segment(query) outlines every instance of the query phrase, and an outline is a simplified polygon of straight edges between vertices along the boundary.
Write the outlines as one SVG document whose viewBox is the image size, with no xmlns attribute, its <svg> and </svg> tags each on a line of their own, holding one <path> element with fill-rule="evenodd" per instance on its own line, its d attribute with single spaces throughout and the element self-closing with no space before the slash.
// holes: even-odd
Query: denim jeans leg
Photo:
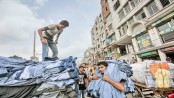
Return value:
<svg viewBox="0 0 174 98">
<path fill-rule="evenodd" d="M 49 46 L 53 54 L 52 53 L 52 57 L 57 57 L 58 55 L 58 50 L 56 44 L 49 44 Z"/>
<path fill-rule="evenodd" d="M 86 98 L 85 97 L 85 90 L 79 90 L 79 98 Z M 82 96 L 83 97 L 81 97 L 81 96 Z"/>
<path fill-rule="evenodd" d="M 42 44 L 42 61 L 44 61 L 45 57 L 48 57 L 48 53 L 49 49 L 48 50 L 48 45 L 46 45 Z"/>
</svg>

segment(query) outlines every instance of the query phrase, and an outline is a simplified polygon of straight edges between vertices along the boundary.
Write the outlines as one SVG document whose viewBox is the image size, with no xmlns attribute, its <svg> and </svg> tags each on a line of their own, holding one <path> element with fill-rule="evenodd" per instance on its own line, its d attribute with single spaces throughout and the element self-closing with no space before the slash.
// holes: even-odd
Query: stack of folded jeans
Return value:
<svg viewBox="0 0 174 98">
<path fill-rule="evenodd" d="M 130 75 L 131 77 L 133 73 L 132 72 L 131 68 L 127 63 L 122 61 L 123 60 L 107 60 L 108 66 L 104 73 L 104 75 L 108 75 L 110 78 L 116 82 L 124 82 L 124 85 L 126 89 L 126 92 L 122 92 L 113 87 L 111 84 L 103 80 L 102 79 L 102 74 L 100 73 L 98 73 L 98 76 L 101 77 L 97 80 L 95 80 L 91 81 L 88 87 L 88 91 L 90 94 L 92 96 L 96 98 L 125 98 L 125 93 L 132 92 L 134 92 L 134 85 L 131 79 L 130 80 Z"/>
<path fill-rule="evenodd" d="M 3 57 L 0 57 L 0 86 L 2 87 L 9 86 L 13 87 L 20 86 L 24 86 L 41 85 L 38 89 L 36 88 L 34 89 L 37 89 L 35 93 L 32 95 L 38 98 L 76 98 L 78 93 L 77 86 L 78 74 L 78 70 L 75 62 L 77 58 L 73 58 L 71 55 L 70 57 L 53 61 L 48 61 L 37 63 L 39 62 L 28 61 L 20 59 L 15 59 Z M 0 97 L 2 97 L 3 93 L 2 95 L 0 91 Z"/>
</svg>

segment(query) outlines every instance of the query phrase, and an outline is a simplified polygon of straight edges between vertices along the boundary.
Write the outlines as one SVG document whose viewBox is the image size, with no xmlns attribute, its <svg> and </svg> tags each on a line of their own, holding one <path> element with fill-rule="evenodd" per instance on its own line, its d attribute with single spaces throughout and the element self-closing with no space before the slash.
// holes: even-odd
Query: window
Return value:
<svg viewBox="0 0 174 98">
<path fill-rule="evenodd" d="M 125 16 L 123 9 L 120 13 L 119 11 L 119 17 L 121 21 Z"/>
<path fill-rule="evenodd" d="M 120 4 L 119 0 L 114 4 L 113 8 L 115 12 L 117 9 L 120 5 Z"/>
<path fill-rule="evenodd" d="M 125 9 L 127 15 L 131 10 L 130 6 L 128 5 L 130 4 L 126 4 Z"/>
<path fill-rule="evenodd" d="M 163 7 L 164 7 L 170 4 L 169 0 L 160 0 L 161 3 Z"/>
<path fill-rule="evenodd" d="M 96 40 L 99 42 L 99 39 Z"/>
<path fill-rule="evenodd" d="M 144 1 L 142 0 L 129 0 L 132 7 L 133 8 L 138 5 L 141 1 Z"/>
<path fill-rule="evenodd" d="M 105 44 L 105 40 L 101 43 L 103 43 L 104 46 Z"/>
<path fill-rule="evenodd" d="M 151 47 L 152 47 L 152 43 L 150 37 L 148 33 L 144 33 L 146 34 L 143 34 L 139 36 L 135 39 L 137 39 L 138 47 L 139 45 L 139 50 L 143 50 L 148 48 Z"/>
<path fill-rule="evenodd" d="M 164 29 L 170 28 L 174 26 L 174 19 L 172 19 L 170 20 L 164 24 L 163 24 L 159 26 L 158 25 L 158 29 L 160 32 L 166 30 Z"/>
<path fill-rule="evenodd" d="M 147 8 L 148 11 L 150 15 L 152 15 L 158 11 L 158 9 L 154 1 L 148 5 Z"/>
<path fill-rule="evenodd" d="M 96 32 L 98 30 L 97 26 L 96 28 Z"/>
<path fill-rule="evenodd" d="M 123 29 L 123 27 L 120 27 L 119 31 L 120 37 L 124 35 L 125 33 Z"/>
<path fill-rule="evenodd" d="M 163 24 L 161 24 L 161 25 L 157 27 L 159 31 L 159 32 L 163 32 L 161 33 L 160 34 L 161 37 L 164 44 L 165 43 L 169 42 L 174 41 L 174 30 L 172 29 L 174 26 L 174 19 L 172 19 L 167 22 Z"/>
<path fill-rule="evenodd" d="M 141 20 L 145 18 L 146 18 L 146 16 L 143 10 L 141 10 L 136 16 L 137 20 Z"/>
<path fill-rule="evenodd" d="M 112 29 L 112 22 L 108 27 L 109 31 Z"/>
<path fill-rule="evenodd" d="M 142 0 L 133 0 L 133 1 L 135 5 L 135 6 L 139 4 Z"/>
<path fill-rule="evenodd" d="M 128 26 L 126 23 L 123 25 L 123 30 L 124 34 L 127 32 Z"/>
<path fill-rule="evenodd" d="M 103 27 L 103 25 L 101 28 L 102 31 Z"/>
<path fill-rule="evenodd" d="M 115 33 L 113 33 L 109 38 L 111 43 L 112 42 L 115 40 Z"/>
<path fill-rule="evenodd" d="M 134 22 L 134 19 L 132 18 L 128 20 L 129 25 L 130 24 Z"/>
<path fill-rule="evenodd" d="M 130 1 L 132 8 L 136 7 L 135 6 L 134 2 L 132 1 Z"/>
<path fill-rule="evenodd" d="M 121 56 L 126 55 L 127 54 L 126 49 L 126 45 L 120 45 L 119 47 Z"/>
<path fill-rule="evenodd" d="M 158 29 L 160 32 L 170 27 L 170 26 L 169 22 L 166 23 L 158 27 Z"/>
<path fill-rule="evenodd" d="M 98 45 L 98 48 L 100 48 L 100 45 Z"/>
<path fill-rule="evenodd" d="M 174 25 L 174 19 L 171 19 L 170 24 L 172 28 Z"/>
</svg>

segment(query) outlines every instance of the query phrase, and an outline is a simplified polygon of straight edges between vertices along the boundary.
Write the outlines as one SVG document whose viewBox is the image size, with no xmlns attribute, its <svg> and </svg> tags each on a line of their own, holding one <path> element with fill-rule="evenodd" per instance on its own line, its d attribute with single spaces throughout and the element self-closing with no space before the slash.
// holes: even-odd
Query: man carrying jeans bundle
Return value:
<svg viewBox="0 0 174 98">
<path fill-rule="evenodd" d="M 42 61 L 44 61 L 46 56 L 47 58 L 48 56 L 48 47 L 50 48 L 53 54 L 52 55 L 53 58 L 59 58 L 57 57 L 58 53 L 58 50 L 56 44 L 58 44 L 58 39 L 60 35 L 63 31 L 63 29 L 69 26 L 69 24 L 67 20 L 63 20 L 58 24 L 52 24 L 43 28 L 41 28 L 38 30 L 38 34 L 39 34 L 42 45 Z M 53 39 L 56 34 L 56 39 L 54 42 Z"/>
</svg>

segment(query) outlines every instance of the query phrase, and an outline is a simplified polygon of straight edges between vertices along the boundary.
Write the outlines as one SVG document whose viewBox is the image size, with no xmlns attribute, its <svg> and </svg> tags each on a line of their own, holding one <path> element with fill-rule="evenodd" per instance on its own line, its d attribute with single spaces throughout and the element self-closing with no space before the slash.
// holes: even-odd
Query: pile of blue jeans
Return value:
<svg viewBox="0 0 174 98">
<path fill-rule="evenodd" d="M 88 93 L 95 98 L 125 98 L 125 94 L 128 93 L 134 92 L 134 84 L 132 80 L 130 78 L 133 74 L 133 73 L 129 64 L 128 64 L 122 60 L 107 60 L 108 66 L 104 73 L 105 74 L 101 74 L 98 70 L 95 71 L 99 72 L 97 74 L 100 78 L 97 80 L 92 80 L 89 85 L 88 88 Z M 113 87 L 110 83 L 107 82 L 102 79 L 103 75 L 108 75 L 109 77 L 110 78 L 116 82 L 124 82 L 124 86 L 126 89 L 126 91 L 124 92 L 122 92 Z"/>
<path fill-rule="evenodd" d="M 9 58 L 4 57 L 0 57 L 0 86 L 2 87 L 9 86 L 13 87 L 14 86 L 24 86 L 37 85 L 37 84 L 42 86 L 42 90 L 44 91 L 49 88 L 48 84 L 49 85 L 52 85 L 54 90 L 50 90 L 52 91 L 56 92 L 57 96 L 62 95 L 61 91 L 69 91 L 65 93 L 71 93 L 68 95 L 72 96 L 77 96 L 77 88 L 76 86 L 78 78 L 78 70 L 75 62 L 77 58 L 70 56 L 70 57 L 54 61 L 36 62 L 26 60 Z M 37 94 L 37 96 L 41 96 L 45 98 L 53 98 L 55 97 L 44 97 L 47 95 L 43 95 L 43 93 L 38 94 L 40 95 Z M 53 93 L 46 92 L 49 90 L 46 90 L 45 94 L 46 93 L 49 95 Z M 41 88 L 39 87 L 37 91 L 41 92 Z M 45 88 L 43 90 L 43 84 Z M 68 96 L 66 97 L 69 98 Z"/>
</svg>

